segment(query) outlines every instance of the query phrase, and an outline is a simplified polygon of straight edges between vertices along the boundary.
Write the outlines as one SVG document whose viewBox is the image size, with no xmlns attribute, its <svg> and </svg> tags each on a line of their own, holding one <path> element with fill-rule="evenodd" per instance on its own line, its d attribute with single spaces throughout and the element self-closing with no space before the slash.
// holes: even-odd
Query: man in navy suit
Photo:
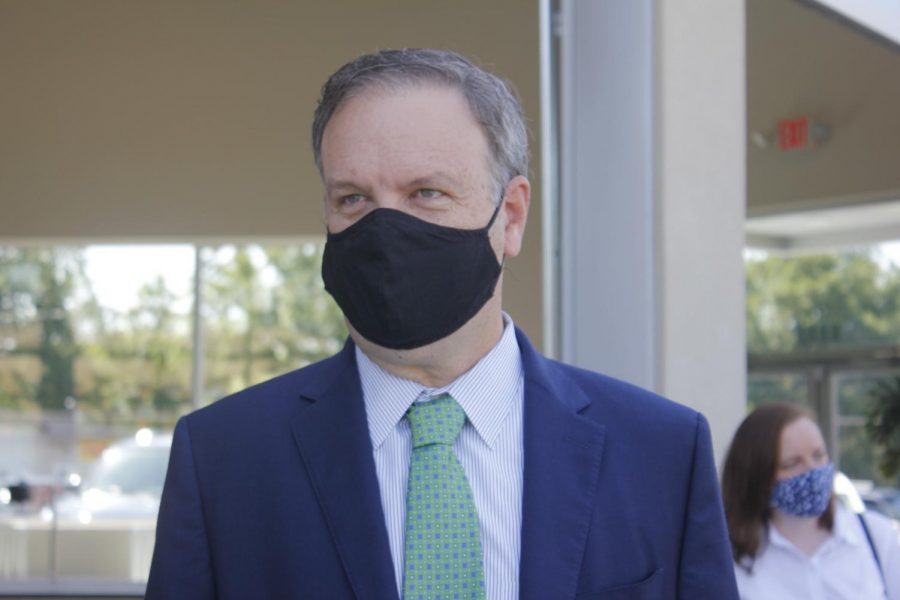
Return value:
<svg viewBox="0 0 900 600">
<path fill-rule="evenodd" d="M 480 581 L 473 597 L 495 599 L 737 599 L 707 422 L 699 413 L 622 382 L 547 359 L 538 354 L 501 308 L 502 262 L 520 252 L 529 206 L 527 134 L 520 105 L 508 84 L 452 52 L 401 49 L 363 56 L 342 67 L 325 84 L 313 124 L 313 148 L 325 189 L 324 211 L 328 235 L 322 278 L 346 317 L 351 337 L 338 355 L 242 391 L 181 419 L 176 427 L 146 598 L 234 598 L 409 599 L 410 562 L 420 558 L 407 553 L 411 450 L 410 411 L 441 397 L 465 413 L 462 429 L 452 443 L 452 460 L 462 466 L 477 520 L 481 560 L 470 573 Z M 436 592 L 415 597 L 456 598 Z"/>
</svg>

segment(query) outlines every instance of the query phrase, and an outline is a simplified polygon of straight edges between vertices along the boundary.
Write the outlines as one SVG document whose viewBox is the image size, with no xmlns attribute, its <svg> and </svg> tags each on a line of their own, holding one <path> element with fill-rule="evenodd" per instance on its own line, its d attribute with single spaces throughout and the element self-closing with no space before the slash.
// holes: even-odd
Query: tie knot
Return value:
<svg viewBox="0 0 900 600">
<path fill-rule="evenodd" d="M 452 445 L 461 431 L 466 418 L 464 410 L 449 394 L 444 394 L 426 402 L 414 403 L 406 413 L 412 430 L 413 448 L 434 444 Z"/>
</svg>

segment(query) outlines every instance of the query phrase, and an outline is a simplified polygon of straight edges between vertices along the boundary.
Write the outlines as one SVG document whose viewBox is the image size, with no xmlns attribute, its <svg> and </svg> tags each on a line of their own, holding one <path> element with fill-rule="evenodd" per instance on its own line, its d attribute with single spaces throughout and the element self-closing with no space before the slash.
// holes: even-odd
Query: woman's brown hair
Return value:
<svg viewBox="0 0 900 600">
<path fill-rule="evenodd" d="M 806 417 L 815 422 L 815 417 L 808 411 L 798 406 L 786 404 L 764 404 L 746 417 L 736 432 L 726 457 L 722 478 L 723 500 L 731 542 L 734 561 L 749 571 L 762 545 L 765 528 L 771 517 L 770 500 L 778 467 L 781 434 L 785 427 L 800 418 Z M 820 526 L 830 531 L 833 524 L 833 507 L 831 503 L 819 520 Z"/>
</svg>

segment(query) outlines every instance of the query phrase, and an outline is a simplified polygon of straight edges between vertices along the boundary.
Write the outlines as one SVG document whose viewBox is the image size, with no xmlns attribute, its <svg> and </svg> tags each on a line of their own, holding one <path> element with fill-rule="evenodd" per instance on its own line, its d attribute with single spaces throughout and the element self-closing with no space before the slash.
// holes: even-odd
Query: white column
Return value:
<svg viewBox="0 0 900 600">
<path fill-rule="evenodd" d="M 564 0 L 561 4 L 560 172 L 561 176 L 560 230 L 561 352 L 563 360 L 636 383 L 703 412 L 711 422 L 717 457 L 720 461 L 745 405 L 744 279 L 742 257 L 745 192 L 744 4 L 737 0 L 694 0 L 690 2 L 633 0 L 627 2 Z"/>
<path fill-rule="evenodd" d="M 745 83 L 744 3 L 738 0 L 657 1 L 658 162 L 657 168 L 659 219 L 658 274 L 661 301 L 658 315 L 660 326 L 659 385 L 665 395 L 703 411 L 712 424 L 717 457 L 721 460 L 735 428 L 744 415 L 746 402 L 746 360 L 744 270 L 742 257 L 746 200 Z"/>
</svg>

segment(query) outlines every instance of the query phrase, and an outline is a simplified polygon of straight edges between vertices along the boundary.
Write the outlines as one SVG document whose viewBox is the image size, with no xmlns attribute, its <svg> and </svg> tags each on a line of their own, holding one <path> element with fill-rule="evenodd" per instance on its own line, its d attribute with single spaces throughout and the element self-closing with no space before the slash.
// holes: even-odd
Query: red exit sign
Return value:
<svg viewBox="0 0 900 600">
<path fill-rule="evenodd" d="M 778 133 L 779 149 L 784 150 L 791 150 L 805 148 L 810 145 L 810 123 L 808 117 L 801 117 L 799 118 L 779 120 L 778 127 Z"/>
</svg>

